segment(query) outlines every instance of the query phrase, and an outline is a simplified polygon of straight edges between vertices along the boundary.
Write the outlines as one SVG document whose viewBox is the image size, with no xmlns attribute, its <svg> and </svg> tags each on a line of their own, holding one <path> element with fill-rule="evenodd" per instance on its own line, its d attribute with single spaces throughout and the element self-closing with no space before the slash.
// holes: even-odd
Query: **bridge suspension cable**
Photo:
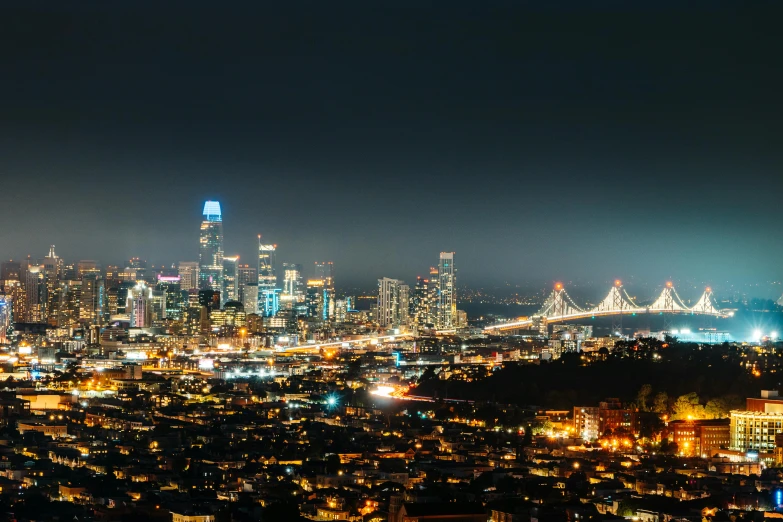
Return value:
<svg viewBox="0 0 783 522">
<path fill-rule="evenodd" d="M 561 283 L 556 283 L 552 292 L 539 310 L 534 316 L 539 322 L 542 318 L 545 322 L 556 322 L 600 316 L 619 316 L 630 314 L 658 312 L 675 313 L 684 313 L 730 317 L 733 313 L 720 310 L 715 303 L 711 289 L 707 288 L 699 300 L 691 307 L 686 306 L 671 282 L 667 283 L 659 296 L 648 306 L 640 306 L 631 298 L 618 279 L 604 299 L 593 308 L 588 310 L 578 307 L 570 297 Z M 489 326 L 484 329 L 485 332 L 519 329 L 532 326 L 534 319 L 522 319 Z"/>
</svg>

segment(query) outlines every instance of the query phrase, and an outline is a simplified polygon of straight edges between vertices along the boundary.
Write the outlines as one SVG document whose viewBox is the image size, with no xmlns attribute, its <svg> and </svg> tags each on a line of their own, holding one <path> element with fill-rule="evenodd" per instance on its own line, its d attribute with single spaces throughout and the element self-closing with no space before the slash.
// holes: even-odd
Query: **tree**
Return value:
<svg viewBox="0 0 783 522">
<path fill-rule="evenodd" d="M 668 414 L 669 410 L 669 398 L 667 392 L 660 392 L 655 395 L 653 406 L 653 411 L 659 414 L 663 415 Z"/>
<path fill-rule="evenodd" d="M 704 406 L 701 405 L 699 397 L 696 392 L 691 392 L 677 398 L 674 404 L 673 409 L 672 419 L 704 419 L 707 415 Z"/>
<path fill-rule="evenodd" d="M 709 400 L 704 407 L 704 410 L 707 417 L 712 418 L 722 418 L 727 416 L 729 411 L 729 407 L 727 402 L 723 397 L 720 397 Z"/>
<path fill-rule="evenodd" d="M 528 424 L 524 431 L 524 435 L 522 443 L 523 446 L 528 446 L 532 444 L 533 440 L 533 430 L 532 425 Z"/>
<path fill-rule="evenodd" d="M 339 455 L 332 454 L 327 457 L 326 462 L 326 473 L 332 475 L 337 474 L 340 464 L 340 459 Z"/>
<path fill-rule="evenodd" d="M 649 384 L 644 384 L 640 389 L 637 395 L 637 402 L 638 406 L 641 411 L 648 411 L 649 408 L 648 401 L 652 393 L 652 386 Z"/>
<path fill-rule="evenodd" d="M 263 520 L 289 520 L 293 521 L 300 520 L 300 513 L 298 503 L 291 501 L 282 501 L 273 503 L 266 507 L 263 512 Z"/>
</svg>

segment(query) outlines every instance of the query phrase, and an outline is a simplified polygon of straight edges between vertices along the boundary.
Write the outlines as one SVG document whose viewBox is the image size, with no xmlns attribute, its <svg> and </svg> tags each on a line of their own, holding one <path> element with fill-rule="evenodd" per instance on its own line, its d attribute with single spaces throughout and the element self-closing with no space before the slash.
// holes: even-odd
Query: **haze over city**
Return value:
<svg viewBox="0 0 783 522">
<path fill-rule="evenodd" d="M 761 15 L 761 6 L 712 3 L 704 8 L 681 7 L 674 18 L 666 4 L 624 6 L 616 13 L 589 9 L 577 3 L 521 11 L 515 8 L 476 10 L 468 3 L 450 3 L 449 9 L 404 6 L 310 6 L 304 11 L 241 5 L 217 11 L 207 5 L 155 6 L 152 18 L 144 2 L 109 7 L 86 3 L 72 9 L 16 4 L 4 9 L 1 35 L 7 81 L 0 85 L 0 94 L 8 103 L 0 127 L 2 178 L 15 186 L 35 188 L 34 198 L 6 197 L 7 222 L 0 233 L 0 254 L 5 259 L 45 255 L 52 243 L 64 258 L 118 263 L 137 256 L 161 265 L 195 257 L 201 202 L 219 199 L 224 207 L 226 252 L 252 260 L 257 233 L 278 246 L 281 259 L 308 265 L 319 259 L 334 260 L 343 284 L 372 286 L 380 274 L 409 279 L 424 273 L 438 251 L 459 251 L 461 282 L 474 285 L 509 283 L 546 287 L 558 279 L 604 284 L 618 277 L 656 286 L 671 278 L 720 288 L 757 284 L 762 297 L 777 297 L 782 249 L 774 214 L 781 188 L 780 68 L 768 66 L 777 56 L 776 32 L 762 30 L 777 17 Z"/>
</svg>

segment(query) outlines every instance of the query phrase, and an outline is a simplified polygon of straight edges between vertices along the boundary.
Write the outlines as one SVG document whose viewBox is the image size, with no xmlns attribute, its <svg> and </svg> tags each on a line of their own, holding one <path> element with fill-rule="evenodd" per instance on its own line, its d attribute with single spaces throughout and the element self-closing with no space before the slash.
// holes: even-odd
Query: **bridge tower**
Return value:
<svg viewBox="0 0 783 522">
<path fill-rule="evenodd" d="M 553 299 L 549 315 L 554 316 L 560 316 L 565 315 L 568 311 L 568 306 L 564 297 L 565 291 L 562 283 L 556 283 L 553 292 L 552 297 Z"/>
<path fill-rule="evenodd" d="M 617 332 L 622 337 L 623 331 L 623 316 L 622 311 L 624 308 L 625 302 L 622 296 L 621 290 L 622 288 L 622 283 L 619 279 L 614 281 L 614 286 L 612 290 L 612 310 L 620 311 L 620 313 L 612 316 L 612 330 L 611 334 L 613 335 Z"/>
<path fill-rule="evenodd" d="M 663 304 L 662 308 L 664 309 L 663 316 L 663 331 L 667 333 L 671 332 L 672 326 L 673 315 L 666 312 L 673 309 L 673 301 L 672 294 L 673 282 L 667 282 L 661 295 L 663 298 Z"/>
<path fill-rule="evenodd" d="M 713 317 L 718 311 L 713 302 L 712 291 L 710 287 L 706 287 L 704 293 L 698 301 L 691 308 L 692 312 L 697 313 L 701 315 L 701 325 L 704 330 L 709 332 L 708 337 L 709 341 L 712 342 Z"/>
</svg>

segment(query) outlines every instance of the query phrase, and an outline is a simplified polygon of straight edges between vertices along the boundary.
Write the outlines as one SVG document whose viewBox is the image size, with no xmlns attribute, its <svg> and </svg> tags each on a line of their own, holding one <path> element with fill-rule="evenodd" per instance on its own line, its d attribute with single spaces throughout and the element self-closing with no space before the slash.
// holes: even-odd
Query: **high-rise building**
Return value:
<svg viewBox="0 0 783 522">
<path fill-rule="evenodd" d="M 157 275 L 157 290 L 165 293 L 165 304 L 166 310 L 165 317 L 175 320 L 181 320 L 183 316 L 183 311 L 187 306 L 186 298 L 188 293 L 181 290 L 180 276 L 169 276 Z"/>
<path fill-rule="evenodd" d="M 258 298 L 258 282 L 248 282 L 243 285 L 242 303 L 246 314 L 258 314 L 258 307 L 259 303 Z"/>
<path fill-rule="evenodd" d="M 454 252 L 441 252 L 438 267 L 438 328 L 445 329 L 455 328 L 457 325 L 457 303 L 456 280 L 456 270 L 454 264 Z"/>
<path fill-rule="evenodd" d="M 0 293 L 0 344 L 5 344 L 8 342 L 7 333 L 12 321 L 12 306 L 10 297 Z"/>
<path fill-rule="evenodd" d="M 321 262 L 315 261 L 315 279 L 320 279 L 324 281 L 326 287 L 334 287 L 334 271 L 333 262 Z"/>
<path fill-rule="evenodd" d="M 245 286 L 252 284 L 252 292 L 253 290 L 252 298 L 257 301 L 258 296 L 257 287 L 258 282 L 257 269 L 256 267 L 251 267 L 248 265 L 239 265 L 237 273 L 237 283 L 238 295 L 237 300 L 243 303 L 246 303 L 246 292 L 248 291 Z M 257 309 L 257 304 L 253 307 Z"/>
<path fill-rule="evenodd" d="M 11 261 L 0 264 L 0 289 L 6 296 L 11 309 L 11 320 L 14 322 L 24 322 L 28 314 L 27 308 L 26 289 L 22 281 L 23 275 L 23 268 L 22 263 Z"/>
<path fill-rule="evenodd" d="M 74 327 L 79 324 L 82 312 L 82 281 L 71 279 L 64 279 L 59 282 L 56 294 L 58 301 L 57 307 L 58 313 L 55 319 L 56 326 L 61 327 Z"/>
<path fill-rule="evenodd" d="M 321 262 L 315 261 L 315 275 L 314 279 L 319 279 L 323 281 L 324 295 L 323 297 L 324 301 L 323 305 L 324 311 L 324 320 L 332 320 L 335 316 L 335 297 L 334 270 L 333 261 Z"/>
<path fill-rule="evenodd" d="M 230 301 L 239 301 L 238 280 L 239 256 L 223 257 L 223 286 L 221 296 L 224 304 Z"/>
<path fill-rule="evenodd" d="M 20 262 L 16 262 L 12 261 L 3 262 L 0 266 L 0 282 L 10 280 L 21 281 L 22 268 L 22 264 Z"/>
<path fill-rule="evenodd" d="M 221 292 L 223 283 L 223 227 L 220 203 L 216 201 L 206 201 L 203 210 L 203 219 L 200 229 L 199 272 L 199 288 L 215 290 Z"/>
<path fill-rule="evenodd" d="M 325 307 L 327 292 L 325 288 L 324 280 L 320 279 L 311 279 L 307 281 L 306 295 L 307 315 L 310 317 L 322 320 L 328 320 L 328 307 Z"/>
<path fill-rule="evenodd" d="M 157 321 L 161 321 L 167 318 L 167 293 L 163 290 L 151 289 L 150 308 L 151 306 L 151 325 Z"/>
<path fill-rule="evenodd" d="M 399 295 L 398 299 L 399 303 L 399 308 L 398 315 L 399 325 L 405 325 L 409 324 L 410 316 L 410 287 L 406 284 L 399 284 Z"/>
<path fill-rule="evenodd" d="M 305 302 L 305 290 L 303 282 L 302 267 L 300 264 L 290 263 L 283 263 L 283 289 L 281 297 L 281 307 L 287 310 L 294 309 L 296 304 Z"/>
<path fill-rule="evenodd" d="M 90 324 L 102 324 L 106 305 L 106 294 L 104 281 L 99 272 L 84 271 L 81 281 L 81 297 L 80 320 L 85 323 Z"/>
<path fill-rule="evenodd" d="M 45 296 L 45 286 L 43 281 L 42 268 L 40 264 L 31 260 L 29 256 L 23 263 L 22 270 L 22 286 L 24 287 L 26 304 L 25 307 L 26 312 L 25 317 L 19 319 L 23 322 L 34 323 L 40 323 L 45 322 L 44 312 Z"/>
<path fill-rule="evenodd" d="M 189 291 L 194 289 L 198 289 L 199 283 L 199 262 L 183 261 L 178 262 L 178 272 L 180 280 L 180 289 L 184 291 Z"/>
<path fill-rule="evenodd" d="M 276 262 L 275 256 L 276 252 L 276 245 L 272 244 L 263 244 L 259 234 L 258 255 L 258 303 L 259 313 L 266 317 L 271 317 L 275 315 L 279 307 L 279 290 L 277 285 Z"/>
<path fill-rule="evenodd" d="M 438 301 L 437 282 L 437 268 L 435 268 L 435 277 L 431 279 L 429 278 L 418 277 L 411 301 L 411 309 L 414 323 L 420 328 L 433 327 L 437 322 Z"/>
<path fill-rule="evenodd" d="M 136 286 L 128 290 L 127 295 L 126 308 L 127 312 L 130 316 L 130 326 L 142 328 L 151 326 L 152 320 L 152 289 L 143 282 L 139 282 Z"/>
<path fill-rule="evenodd" d="M 395 328 L 408 323 L 409 287 L 403 281 L 389 278 L 383 278 L 378 280 L 377 321 L 381 327 L 388 328 Z"/>
<path fill-rule="evenodd" d="M 208 289 L 198 290 L 198 305 L 203 308 L 207 308 L 210 312 L 213 310 L 220 309 L 220 292 Z"/>
<path fill-rule="evenodd" d="M 77 263 L 76 271 L 77 273 L 76 275 L 78 279 L 83 279 L 87 275 L 96 276 L 96 275 L 100 276 L 101 270 L 98 262 L 94 260 L 82 260 Z"/>
<path fill-rule="evenodd" d="M 281 291 L 278 287 L 273 289 L 269 289 L 262 292 L 263 301 L 259 302 L 259 307 L 263 314 L 264 317 L 274 317 L 280 309 L 280 297 Z"/>
<path fill-rule="evenodd" d="M 51 245 L 48 256 L 44 258 L 43 265 L 43 280 L 45 287 L 45 298 L 44 315 L 47 322 L 54 326 L 58 326 L 59 315 L 60 295 L 58 291 L 59 283 L 63 276 L 63 269 L 64 265 L 63 260 L 56 255 L 55 250 L 55 246 Z"/>
</svg>

